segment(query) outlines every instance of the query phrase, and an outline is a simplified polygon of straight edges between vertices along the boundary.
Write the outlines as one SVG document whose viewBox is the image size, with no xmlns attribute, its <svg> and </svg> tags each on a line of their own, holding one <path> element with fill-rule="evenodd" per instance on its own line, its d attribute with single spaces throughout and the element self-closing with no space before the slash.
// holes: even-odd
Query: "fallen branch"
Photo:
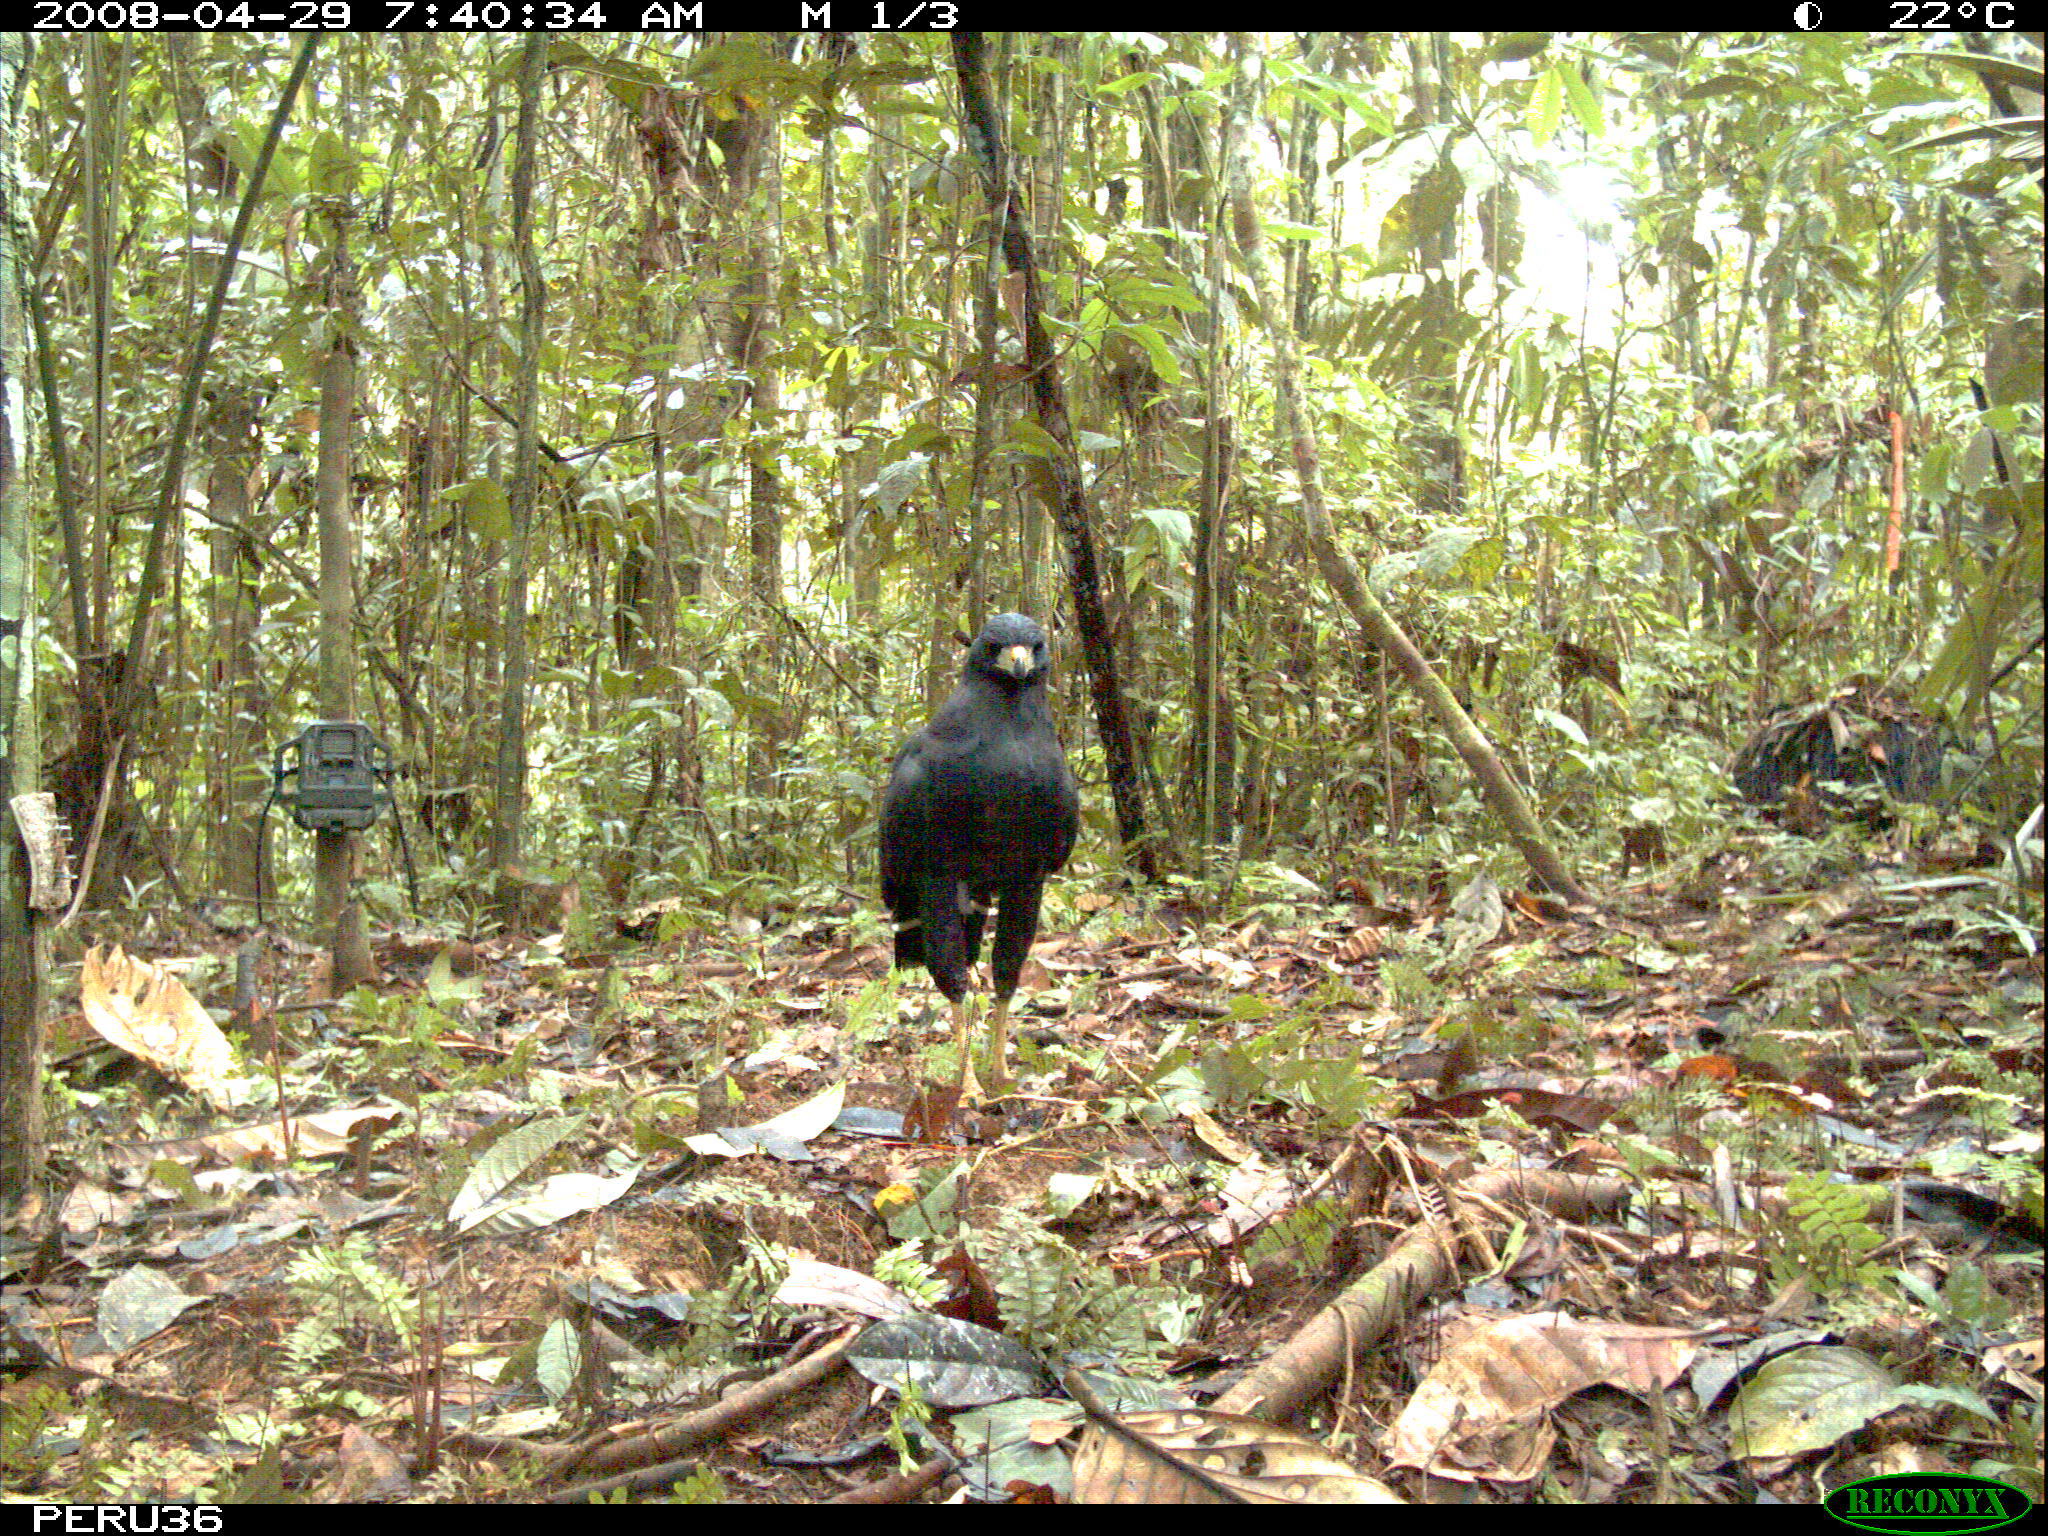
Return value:
<svg viewBox="0 0 2048 1536">
<path fill-rule="evenodd" d="M 1337 1380 L 1341 1373 L 1389 1334 L 1425 1298 L 1455 1278 L 1456 1230 L 1452 1224 L 1426 1219 L 1416 1226 L 1377 1264 L 1316 1315 L 1291 1339 L 1212 1403 L 1212 1410 L 1283 1422 Z M 1463 1213 L 1469 1223 L 1492 1219 L 1505 1231 L 1507 1223 L 1481 1209 L 1477 1201 L 1515 1198 L 1572 1221 L 1623 1207 L 1633 1191 L 1626 1181 L 1544 1171 L 1499 1170 L 1483 1173 L 1448 1191 L 1453 1197 L 1474 1196 Z"/>
<path fill-rule="evenodd" d="M 550 1471 L 552 1477 L 599 1474 L 599 1478 L 559 1491 L 547 1500 L 552 1503 L 583 1503 L 593 1494 L 622 1488 L 636 1491 L 663 1488 L 694 1471 L 694 1464 L 678 1459 L 682 1453 L 718 1439 L 764 1416 L 779 1403 L 824 1379 L 839 1367 L 859 1329 L 851 1326 L 821 1348 L 772 1375 L 746 1385 L 713 1404 L 646 1433 L 626 1437 L 600 1436 L 564 1451 Z M 600 1475 L 624 1468 L 636 1469 L 609 1476 Z"/>
</svg>

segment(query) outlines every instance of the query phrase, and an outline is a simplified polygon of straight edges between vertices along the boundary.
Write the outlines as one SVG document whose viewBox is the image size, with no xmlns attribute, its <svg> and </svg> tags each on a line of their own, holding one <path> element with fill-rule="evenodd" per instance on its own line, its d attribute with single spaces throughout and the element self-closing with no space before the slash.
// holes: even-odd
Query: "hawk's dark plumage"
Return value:
<svg viewBox="0 0 2048 1536">
<path fill-rule="evenodd" d="M 1044 880 L 1068 861 L 1078 830 L 1078 789 L 1047 710 L 1048 641 L 1032 619 L 1012 613 L 990 617 L 969 649 L 959 685 L 926 727 L 909 738 L 895 759 L 881 805 L 881 891 L 896 925 L 894 961 L 900 967 L 922 964 L 952 1005 L 965 1085 L 973 1085 L 964 1002 L 969 969 L 978 960 L 985 917 L 992 907 L 998 912 L 992 955 L 995 1001 L 991 1021 L 992 1079 L 1004 1080 L 1008 1005 L 1036 931 Z"/>
</svg>

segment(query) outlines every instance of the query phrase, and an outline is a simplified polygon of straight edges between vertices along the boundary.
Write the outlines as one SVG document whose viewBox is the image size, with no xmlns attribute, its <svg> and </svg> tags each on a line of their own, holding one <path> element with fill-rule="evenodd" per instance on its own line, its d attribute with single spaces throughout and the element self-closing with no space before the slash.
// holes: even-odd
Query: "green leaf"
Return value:
<svg viewBox="0 0 2048 1536">
<path fill-rule="evenodd" d="M 342 196 L 354 191 L 358 156 L 333 130 L 321 129 L 314 137 L 306 158 L 307 182 L 311 190 L 325 196 Z"/>
<path fill-rule="evenodd" d="M 1192 541 L 1192 519 L 1186 511 L 1178 508 L 1149 508 L 1137 511 L 1133 516 L 1150 528 L 1161 558 L 1170 563 L 1177 562 L 1183 552 Z"/>
<path fill-rule="evenodd" d="M 1927 1384 L 1906 1384 L 1898 1387 L 1898 1394 L 1903 1400 L 1930 1406 L 1943 1405 L 1955 1407 L 1996 1425 L 2002 1422 L 1999 1416 L 1982 1396 L 1964 1387 Z"/>
<path fill-rule="evenodd" d="M 1112 327 L 1113 333 L 1124 335 L 1142 347 L 1164 387 L 1173 388 L 1181 382 L 1182 372 L 1179 363 L 1164 334 L 1152 325 L 1139 323 Z"/>
<path fill-rule="evenodd" d="M 425 979 L 425 988 L 430 999 L 437 1007 L 452 1008 L 456 1005 L 474 1000 L 482 995 L 484 979 L 481 975 L 458 980 L 453 976 L 451 952 L 444 948 L 434 958 Z"/>
<path fill-rule="evenodd" d="M 1976 77 L 1998 79 L 2009 85 L 2040 95 L 2044 93 L 2044 72 L 2041 66 L 2021 60 L 1974 52 L 1931 52 L 1917 56 L 1938 65 L 1965 71 Z"/>
<path fill-rule="evenodd" d="M 582 1370 L 582 1351 L 574 1325 L 567 1318 L 556 1318 L 545 1331 L 535 1353 L 535 1381 L 551 1399 L 559 1402 L 573 1390 Z"/>
<path fill-rule="evenodd" d="M 1889 1371 L 1862 1351 L 1844 1346 L 1815 1346 L 1794 1350 L 1764 1365 L 1736 1396 L 1729 1413 L 1735 1454 L 1745 1458 L 1794 1456 L 1828 1448 L 1899 1405 L 1903 1398 Z"/>
<path fill-rule="evenodd" d="M 1533 712 L 1536 718 L 1549 727 L 1581 746 L 1590 746 L 1589 739 L 1581 726 L 1572 718 L 1552 710 L 1538 707 Z"/>
<path fill-rule="evenodd" d="M 1086 1202 L 1102 1182 L 1100 1175 L 1075 1172 L 1058 1172 L 1049 1176 L 1046 1192 L 1046 1209 L 1054 1218 L 1066 1218 Z"/>
<path fill-rule="evenodd" d="M 511 531 L 509 501 L 503 488 L 495 479 L 484 477 L 455 486 L 443 493 L 444 498 L 460 506 L 467 529 L 478 538 L 505 539 Z"/>
<path fill-rule="evenodd" d="M 1501 34 L 1494 47 L 1493 56 L 1498 62 L 1509 63 L 1516 62 L 1536 56 L 1547 48 L 1553 35 L 1549 32 L 1510 32 Z"/>
<path fill-rule="evenodd" d="M 1055 458 L 1061 456 L 1062 451 L 1057 441 L 1031 417 L 1019 417 L 1011 426 L 1008 436 L 1009 443 L 1019 451 L 1036 457 Z"/>
<path fill-rule="evenodd" d="M 1728 94 L 1755 94 L 1764 88 L 1760 82 L 1747 76 L 1723 72 L 1688 88 L 1679 94 L 1679 102 L 1688 102 Z"/>
<path fill-rule="evenodd" d="M 1534 143 L 1539 146 L 1547 144 L 1554 136 L 1560 123 L 1562 110 L 1562 86 L 1559 76 L 1560 66 L 1554 65 L 1537 78 L 1527 113 L 1528 130 Z"/>
<path fill-rule="evenodd" d="M 1589 139 L 1598 139 L 1604 136 L 1604 114 L 1599 98 L 1574 64 L 1559 65 L 1563 86 L 1575 117 Z"/>
</svg>

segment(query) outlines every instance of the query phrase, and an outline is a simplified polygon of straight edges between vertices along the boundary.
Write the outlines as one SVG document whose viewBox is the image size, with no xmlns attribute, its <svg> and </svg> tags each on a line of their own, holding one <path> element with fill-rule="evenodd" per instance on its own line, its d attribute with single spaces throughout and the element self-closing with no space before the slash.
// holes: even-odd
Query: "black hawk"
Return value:
<svg viewBox="0 0 2048 1536">
<path fill-rule="evenodd" d="M 881 892 L 895 924 L 894 965 L 923 965 L 951 1004 L 964 1092 L 979 1095 L 970 1055 L 965 998 L 970 967 L 978 962 L 985 917 L 993 907 L 997 913 L 992 959 L 995 1000 L 991 1017 L 991 1080 L 1004 1082 L 1008 1007 L 1036 932 L 1044 880 L 1067 862 L 1077 835 L 1079 792 L 1047 710 L 1048 640 L 1038 624 L 1020 613 L 990 617 L 968 650 L 959 685 L 926 727 L 910 737 L 896 756 L 882 800 L 880 844 Z"/>
</svg>

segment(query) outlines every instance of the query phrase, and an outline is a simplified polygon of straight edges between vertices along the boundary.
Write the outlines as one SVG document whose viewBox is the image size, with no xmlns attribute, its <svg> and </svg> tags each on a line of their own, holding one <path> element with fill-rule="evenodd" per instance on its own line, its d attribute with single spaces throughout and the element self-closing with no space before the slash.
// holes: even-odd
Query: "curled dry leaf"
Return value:
<svg viewBox="0 0 2048 1536">
<path fill-rule="evenodd" d="M 111 1043 L 203 1095 L 216 1109 L 229 1109 L 250 1101 L 251 1082 L 239 1074 L 233 1046 L 175 975 L 153 963 L 130 957 L 118 946 L 110 951 L 90 950 L 81 968 L 81 1002 L 84 1015 L 94 1030 Z"/>
<path fill-rule="evenodd" d="M 1502 1319 L 1471 1331 L 1449 1347 L 1395 1422 L 1387 1447 L 1390 1464 L 1422 1468 L 1445 1478 L 1527 1480 L 1541 1473 L 1554 1435 L 1547 1418 L 1550 1408 L 1590 1386 L 1607 1384 L 1645 1395 L 1661 1391 L 1687 1370 L 1703 1331 L 1581 1321 L 1553 1311 Z"/>
<path fill-rule="evenodd" d="M 1073 1465 L 1073 1502 L 1098 1504 L 1213 1503 L 1301 1504 L 1320 1503 L 1397 1504 L 1403 1502 L 1388 1486 L 1354 1469 L 1307 1436 L 1248 1417 L 1191 1410 L 1154 1410 L 1116 1416 L 1128 1439 L 1092 1422 L 1085 1428 Z"/>
</svg>

